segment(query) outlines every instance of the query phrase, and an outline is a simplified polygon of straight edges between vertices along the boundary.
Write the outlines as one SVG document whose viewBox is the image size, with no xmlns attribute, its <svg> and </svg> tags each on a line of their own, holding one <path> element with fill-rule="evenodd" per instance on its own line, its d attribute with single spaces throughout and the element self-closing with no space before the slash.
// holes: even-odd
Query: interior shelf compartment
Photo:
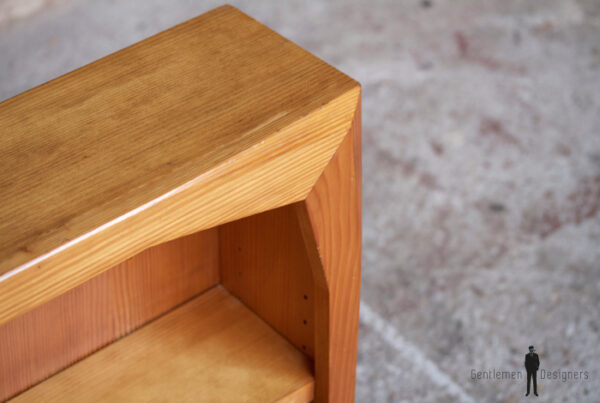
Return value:
<svg viewBox="0 0 600 403">
<path fill-rule="evenodd" d="M 221 286 L 217 285 L 179 307 L 18 395 L 13 401 L 160 401 L 305 402 L 313 400 L 314 386 L 311 360 L 286 340 Z"/>
</svg>

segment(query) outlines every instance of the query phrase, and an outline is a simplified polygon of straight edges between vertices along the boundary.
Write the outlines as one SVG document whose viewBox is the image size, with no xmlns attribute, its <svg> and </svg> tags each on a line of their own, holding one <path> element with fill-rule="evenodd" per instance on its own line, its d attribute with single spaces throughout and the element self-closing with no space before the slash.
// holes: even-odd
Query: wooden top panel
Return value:
<svg viewBox="0 0 600 403">
<path fill-rule="evenodd" d="M 198 402 L 310 402 L 315 394 L 310 360 L 220 286 L 216 286 L 188 303 L 53 376 L 16 397 L 13 402 L 65 401 L 80 402 L 140 402 L 157 401 Z"/>
<path fill-rule="evenodd" d="M 51 252 L 59 253 L 61 247 L 78 237 L 100 231 L 102 225 L 126 215 L 197 178 L 202 178 L 218 166 L 226 166 L 245 151 L 255 148 L 301 119 L 305 119 L 334 100 L 353 92 L 356 98 L 358 83 L 234 8 L 225 5 L 1 103 L 0 109 L 0 281 L 20 270 L 29 262 Z M 260 179 L 255 181 L 252 192 L 263 192 Z M 221 177 L 234 174 L 221 168 Z M 277 142 L 272 141 L 270 150 L 277 149 Z M 279 204 L 295 200 L 280 200 Z"/>
</svg>

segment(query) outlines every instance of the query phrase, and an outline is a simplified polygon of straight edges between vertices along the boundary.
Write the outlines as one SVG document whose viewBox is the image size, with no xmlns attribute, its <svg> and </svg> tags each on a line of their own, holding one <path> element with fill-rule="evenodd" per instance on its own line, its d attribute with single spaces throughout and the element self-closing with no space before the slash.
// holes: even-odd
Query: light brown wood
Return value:
<svg viewBox="0 0 600 403">
<path fill-rule="evenodd" d="M 216 286 L 188 303 L 92 355 L 16 397 L 14 402 L 65 401 L 79 402 L 96 401 L 178 401 L 234 402 L 311 401 L 313 379 L 308 358 L 289 343 L 220 286 Z"/>
<path fill-rule="evenodd" d="M 226 5 L 20 95 L 0 103 L 0 318 L 1 324 L 82 283 L 152 245 L 224 223 L 305 199 L 348 130 L 360 93 L 356 82 L 232 7 Z"/>
<path fill-rule="evenodd" d="M 294 206 L 289 205 L 223 225 L 219 228 L 221 281 L 225 287 L 297 347 L 312 357 L 314 349 L 314 298 L 312 274 Z"/>
<path fill-rule="evenodd" d="M 333 158 L 304 202 L 297 205 L 298 218 L 304 237 L 315 280 L 315 369 L 316 384 L 315 400 L 325 402 L 354 402 L 354 391 L 358 334 L 361 263 L 361 179 L 360 153 L 361 131 L 361 108 L 358 104 L 351 128 Z"/>
<path fill-rule="evenodd" d="M 361 232 L 360 85 L 231 6 L 221 7 L 0 104 L 0 359 L 0 397 L 9 396 L 100 347 L 219 281 L 251 308 L 254 314 L 220 285 L 17 396 L 16 401 L 121 401 L 125 400 L 292 401 L 352 402 L 354 393 L 360 286 Z"/>
<path fill-rule="evenodd" d="M 134 330 L 141 325 L 218 283 L 219 279 L 218 233 L 216 228 L 172 241 L 150 248 L 54 299 L 0 326 L 0 402 L 53 374 L 110 342 Z"/>
<path fill-rule="evenodd" d="M 276 399 L 277 402 L 282 403 L 301 403 L 310 402 L 314 401 L 314 382 L 310 382 L 286 395 Z"/>
</svg>

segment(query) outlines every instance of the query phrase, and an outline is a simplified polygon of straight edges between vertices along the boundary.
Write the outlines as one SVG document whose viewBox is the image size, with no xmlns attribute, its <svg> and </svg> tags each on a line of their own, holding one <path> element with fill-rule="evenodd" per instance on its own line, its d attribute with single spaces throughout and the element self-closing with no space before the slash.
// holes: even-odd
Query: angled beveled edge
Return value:
<svg viewBox="0 0 600 403">
<path fill-rule="evenodd" d="M 361 273 L 362 211 L 361 107 L 359 99 L 351 126 L 333 157 L 304 201 L 295 204 L 296 212 L 314 279 L 315 333 L 315 402 L 353 402 L 356 371 Z"/>
<path fill-rule="evenodd" d="M 72 227 L 65 237 L 67 241 L 31 259 L 3 259 L 0 263 L 0 323 L 1 324 L 80 284 L 107 269 L 153 245 L 231 221 L 305 199 L 336 150 L 350 127 L 360 95 L 360 85 L 349 78 L 347 84 L 325 103 L 311 102 L 306 109 L 297 111 L 293 114 L 278 114 L 237 135 L 242 138 L 252 137 L 255 141 L 245 144 L 245 148 L 198 175 L 140 205 L 110 219 L 74 237 Z M 92 217 L 97 211 L 92 210 L 82 215 L 84 219 Z M 248 17 L 231 7 L 225 7 L 229 11 Z M 35 94 L 36 90 L 52 83 L 52 81 L 26 93 Z M 91 64 L 78 70 L 90 69 Z M 53 81 L 64 80 L 65 76 Z"/>
</svg>

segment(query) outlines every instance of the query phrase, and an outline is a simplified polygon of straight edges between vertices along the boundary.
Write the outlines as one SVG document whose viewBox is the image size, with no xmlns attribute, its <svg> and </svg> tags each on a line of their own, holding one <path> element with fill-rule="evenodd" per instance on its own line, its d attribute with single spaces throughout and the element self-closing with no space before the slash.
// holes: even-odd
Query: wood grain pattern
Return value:
<svg viewBox="0 0 600 403">
<path fill-rule="evenodd" d="M 6 101 L 0 103 L 0 315 L 1 324 L 82 283 L 152 245 L 270 209 L 305 199 L 347 132 L 359 95 L 359 84 L 232 7 L 226 5 Z"/>
<path fill-rule="evenodd" d="M 315 371 L 316 383 L 315 400 L 325 402 L 353 402 L 355 380 L 360 293 L 361 249 L 361 178 L 360 155 L 361 112 L 359 103 L 353 119 L 351 129 L 306 200 L 298 204 L 297 213 L 312 267 L 315 281 Z"/>
<path fill-rule="evenodd" d="M 222 225 L 219 230 L 220 264 L 221 282 L 227 289 L 300 349 L 312 357 L 314 349 L 314 297 L 312 273 L 293 204 Z"/>
<path fill-rule="evenodd" d="M 120 337 L 129 333 L 141 325 L 218 283 L 219 279 L 218 233 L 216 228 L 162 244 L 149 249 L 50 301 L 0 326 L 0 402 L 53 374 L 101 347 Z"/>
<path fill-rule="evenodd" d="M 268 402 L 275 401 L 310 401 L 313 381 L 309 359 L 278 334 L 220 286 L 216 286 L 188 303 L 83 360 L 16 397 L 13 402 L 64 401 L 82 402 L 86 401 L 127 402 L 144 401 Z M 309 400 L 298 400 L 301 396 Z"/>
<path fill-rule="evenodd" d="M 0 104 L 0 359 L 0 388 L 0 397 L 8 396 L 106 344 L 219 280 L 218 264 L 225 285 L 296 346 L 314 356 L 315 383 L 311 360 L 219 286 L 19 395 L 16 400 L 114 401 L 137 400 L 276 401 L 307 401 L 314 395 L 318 402 L 348 402 L 353 401 L 360 287 L 361 228 L 360 85 L 234 8 L 225 5 Z M 142 252 L 147 248 L 204 230 L 191 244 L 179 240 Z"/>
</svg>

